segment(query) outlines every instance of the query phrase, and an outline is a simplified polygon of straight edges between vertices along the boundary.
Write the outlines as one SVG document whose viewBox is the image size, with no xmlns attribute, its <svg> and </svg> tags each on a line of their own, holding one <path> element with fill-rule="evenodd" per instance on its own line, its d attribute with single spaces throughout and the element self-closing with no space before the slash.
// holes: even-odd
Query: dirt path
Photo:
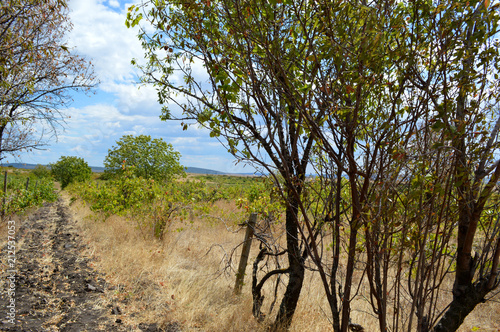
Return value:
<svg viewBox="0 0 500 332">
<path fill-rule="evenodd" d="M 7 256 L 14 253 L 8 247 L 8 230 L 6 226 L 0 236 L 7 238 L 1 243 L 7 243 L 1 248 L 2 268 L 0 307 L 0 331 L 149 331 L 160 331 L 155 324 L 140 324 L 136 326 L 126 326 L 121 319 L 123 304 L 113 302 L 113 293 L 116 289 L 107 283 L 104 275 L 93 269 L 91 265 L 92 259 L 83 254 L 86 248 L 78 233 L 76 225 L 70 213 L 67 201 L 61 198 L 55 203 L 46 204 L 21 222 L 12 222 L 9 226 L 16 229 L 15 243 L 15 263 Z"/>
</svg>

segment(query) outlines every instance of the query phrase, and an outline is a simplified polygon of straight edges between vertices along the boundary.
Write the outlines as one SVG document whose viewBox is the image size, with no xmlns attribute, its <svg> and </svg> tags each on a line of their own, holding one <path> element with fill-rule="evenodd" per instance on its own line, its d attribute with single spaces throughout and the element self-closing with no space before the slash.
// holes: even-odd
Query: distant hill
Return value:
<svg viewBox="0 0 500 332">
<path fill-rule="evenodd" d="M 10 167 L 22 169 L 34 169 L 37 165 L 37 164 L 17 163 L 9 163 L 5 164 L 1 164 L 0 166 L 3 167 Z M 92 171 L 97 173 L 104 172 L 104 167 L 95 167 L 91 166 Z M 48 165 L 44 165 L 44 166 L 49 167 Z"/>
<path fill-rule="evenodd" d="M 187 173 L 201 174 L 220 175 L 227 174 L 222 172 L 214 170 L 207 169 L 194 167 L 187 167 L 186 172 Z M 5 164 L 1 164 L 0 166 L 5 167 L 10 167 L 24 169 L 33 169 L 37 166 L 36 164 L 18 163 L 9 163 Z M 91 166 L 92 171 L 98 173 L 104 172 L 104 167 L 99 167 Z"/>
<path fill-rule="evenodd" d="M 6 164 L 1 164 L 0 166 L 3 167 L 10 167 L 22 169 L 33 169 L 38 165 L 36 164 L 15 163 L 8 163 Z"/>
<path fill-rule="evenodd" d="M 219 171 L 201 168 L 193 167 L 187 167 L 186 172 L 187 173 L 201 174 L 220 175 L 227 174 Z"/>
</svg>

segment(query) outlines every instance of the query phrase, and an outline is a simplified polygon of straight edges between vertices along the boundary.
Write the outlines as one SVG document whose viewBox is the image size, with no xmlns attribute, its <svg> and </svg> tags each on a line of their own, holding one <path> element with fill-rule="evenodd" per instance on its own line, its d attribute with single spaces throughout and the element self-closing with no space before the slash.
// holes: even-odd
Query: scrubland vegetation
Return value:
<svg viewBox="0 0 500 332">
<path fill-rule="evenodd" d="M 142 321 L 158 322 L 163 327 L 177 327 L 185 331 L 264 331 L 272 322 L 287 284 L 287 274 L 272 276 L 260 291 L 266 300 L 259 309 L 263 315 L 255 318 L 253 291 L 265 275 L 286 264 L 284 255 L 276 256 L 271 260 L 258 261 L 258 255 L 264 246 L 283 248 L 286 244 L 284 221 L 285 207 L 267 178 L 206 175 L 187 175 L 166 183 L 135 176 L 132 167 L 119 177 L 103 180 L 103 174 L 94 174 L 90 180 L 72 182 L 62 194 L 71 204 L 73 213 L 88 245 L 88 253 L 96 258 L 96 268 L 105 273 L 108 281 L 114 285 L 114 291 L 106 295 L 122 300 L 125 322 L 132 324 Z M 302 293 L 290 331 L 323 331 L 331 329 L 332 319 L 320 276 L 313 262 L 307 263 Z M 7 213 L 21 213 L 28 208 L 58 198 L 47 168 L 39 167 L 32 171 L 9 169 Z M 353 286 L 356 290 L 352 300 L 351 324 L 358 324 L 368 331 L 380 330 L 370 302 L 370 288 L 366 263 L 367 257 L 366 240 L 361 238 L 357 246 L 357 260 L 353 275 Z M 500 314 L 499 296 L 489 297 L 488 302 L 478 306 L 462 325 L 459 331 L 497 331 Z M 259 215 L 242 295 L 234 295 L 235 277 L 244 238 L 245 222 L 252 211 Z M 453 275 L 449 273 L 442 278 L 441 292 L 435 306 L 445 306 L 452 296 Z M 392 264 L 387 273 L 395 279 L 398 274 L 397 268 L 403 266 L 406 278 L 413 270 L 409 261 L 402 265 Z M 327 255 L 332 254 L 332 243 L 327 240 L 330 235 L 326 230 L 319 248 Z M 311 191 L 320 184 L 319 178 L 310 178 L 308 182 Z M 347 253 L 340 256 L 340 266 L 346 266 L 348 259 Z M 255 279 L 251 276 L 256 261 L 260 262 Z M 345 229 L 341 239 L 346 244 L 350 231 Z M 392 288 L 387 294 L 394 297 Z M 483 228 L 481 237 L 487 236 Z M 29 188 L 24 189 L 29 178 Z M 401 312 L 410 307 L 400 307 Z M 494 203 L 490 212 L 494 215 Z"/>
<path fill-rule="evenodd" d="M 277 199 L 272 203 L 273 191 L 267 179 L 258 177 L 206 176 L 190 175 L 166 184 L 140 178 L 126 172 L 123 178 L 103 181 L 97 178 L 92 181 L 76 183 L 68 187 L 71 194 L 76 217 L 80 219 L 92 253 L 98 258 L 99 267 L 111 277 L 110 281 L 118 285 L 117 293 L 127 300 L 130 312 L 142 312 L 136 317 L 127 317 L 132 323 L 136 318 L 159 322 L 166 326 L 177 324 L 184 330 L 227 331 L 263 331 L 272 322 L 286 286 L 286 275 L 275 277 L 272 283 L 266 283 L 262 290 L 266 300 L 261 308 L 265 317 L 260 323 L 252 313 L 252 267 L 263 245 L 285 246 L 284 207 Z M 290 331 L 323 331 L 331 329 L 332 320 L 322 283 L 314 264 L 308 262 L 301 297 Z M 352 302 L 352 323 L 361 325 L 367 331 L 379 331 L 378 320 L 372 312 L 369 282 L 366 277 L 366 244 L 362 238 L 357 247 L 357 261 L 353 278 L 356 289 Z M 242 295 L 236 296 L 233 292 L 236 273 L 244 235 L 244 224 L 251 212 L 259 212 L 259 217 Z M 478 307 L 467 319 L 459 331 L 497 331 L 500 308 L 497 296 Z M 256 283 L 268 272 L 286 264 L 283 255 L 258 267 Z M 442 292 L 436 305 L 445 305 L 452 295 L 453 279 L 451 273 L 443 279 Z M 325 255 L 331 254 L 332 246 L 326 239 L 320 246 Z M 347 255 L 343 253 L 339 264 L 346 265 Z M 387 273 L 397 275 L 395 264 Z M 349 235 L 347 230 L 342 236 L 345 244 Z M 405 273 L 411 273 L 411 268 L 405 267 Z M 311 184 L 318 180 L 310 179 Z"/>
<path fill-rule="evenodd" d="M 189 329 L 218 330 L 326 330 L 449 332 L 459 330 L 498 330 L 500 277 L 500 80 L 499 4 L 481 0 L 458 1 L 253 1 L 162 1 L 144 0 L 128 8 L 125 25 L 136 30 L 147 61 L 131 60 L 142 72 L 141 83 L 154 85 L 162 108 L 161 120 L 178 120 L 184 131 L 194 126 L 206 128 L 238 162 L 252 165 L 268 178 L 183 177 L 178 155 L 168 143 L 145 136 L 125 136 L 108 153 L 106 177 L 90 180 L 67 167 L 53 173 L 90 217 L 85 224 L 91 246 L 99 253 L 103 268 L 125 286 L 116 290 L 127 300 L 136 299 L 140 311 Z M 19 70 L 10 78 L 11 67 L 0 68 L 7 78 L 2 99 L 0 154 L 35 148 L 41 143 L 29 140 L 13 146 L 31 130 L 31 120 L 57 124 L 61 121 L 55 100 L 67 105 L 64 90 L 93 88 L 93 75 L 76 75 L 83 80 L 45 92 L 46 85 L 61 85 L 32 78 L 31 59 L 53 59 L 87 68 L 85 60 L 58 56 L 24 40 L 23 33 L 7 38 L 3 52 L 15 61 L 18 53 L 10 50 L 40 50 L 21 54 Z M 231 291 L 242 234 L 233 234 L 254 211 L 260 219 L 243 297 L 234 296 Z M 16 195 L 5 194 L 4 212 L 11 203 L 10 214 L 36 204 L 29 189 L 16 188 Z M 35 10 L 7 10 L 6 33 L 45 8 L 37 0 Z M 52 19 L 66 30 L 65 2 L 52 3 L 50 8 L 59 9 L 63 15 Z M 53 72 L 46 77 L 73 77 L 65 70 Z M 29 82 L 17 82 L 22 73 L 28 73 Z M 19 85 L 21 93 L 12 95 L 10 87 Z M 47 103 L 35 102 L 48 93 Z M 31 110 L 41 110 L 41 116 L 31 116 Z M 56 174 L 71 174 L 68 181 Z M 479 322 L 478 315 L 489 315 Z M 198 75 L 203 67 L 207 75 Z"/>
<path fill-rule="evenodd" d="M 39 206 L 46 201 L 55 201 L 58 197 L 54 190 L 54 184 L 49 170 L 43 166 L 39 166 L 30 172 L 11 168 L 2 167 L 2 182 L 0 194 L 1 210 L 2 221 L 22 213 L 33 207 Z"/>
</svg>

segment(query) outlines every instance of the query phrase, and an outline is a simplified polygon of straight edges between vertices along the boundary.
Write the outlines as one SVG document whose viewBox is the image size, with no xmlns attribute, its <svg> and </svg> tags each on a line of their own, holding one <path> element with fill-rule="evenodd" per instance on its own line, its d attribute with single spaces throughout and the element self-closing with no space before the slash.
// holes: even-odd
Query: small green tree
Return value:
<svg viewBox="0 0 500 332">
<path fill-rule="evenodd" d="M 47 167 L 43 165 L 39 164 L 32 170 L 31 174 L 32 173 L 35 177 L 40 178 L 47 178 L 51 176 L 51 170 Z"/>
<path fill-rule="evenodd" d="M 153 139 L 148 135 L 140 135 L 136 136 L 130 135 L 125 135 L 116 142 L 118 146 L 114 146 L 109 150 L 104 162 L 106 174 L 117 175 L 121 174 L 126 166 L 135 166 L 135 175 L 158 180 L 170 180 L 175 174 L 184 174 L 184 168 L 179 162 L 181 156 L 179 152 L 175 151 L 173 147 L 170 143 L 166 143 L 163 139 Z"/>
<path fill-rule="evenodd" d="M 56 180 L 60 182 L 63 189 L 73 182 L 82 182 L 91 178 L 92 170 L 84 160 L 85 159 L 77 157 L 71 156 L 62 156 L 55 164 L 51 164 L 51 168 L 52 174 Z"/>
</svg>

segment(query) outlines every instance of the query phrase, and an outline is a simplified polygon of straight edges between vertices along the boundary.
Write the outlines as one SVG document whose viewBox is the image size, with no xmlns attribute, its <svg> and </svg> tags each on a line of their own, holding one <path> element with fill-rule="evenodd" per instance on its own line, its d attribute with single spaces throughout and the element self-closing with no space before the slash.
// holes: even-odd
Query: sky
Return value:
<svg viewBox="0 0 500 332">
<path fill-rule="evenodd" d="M 181 153 L 181 164 L 185 166 L 206 168 L 228 173 L 249 172 L 254 171 L 240 164 L 236 165 L 235 160 L 215 138 L 210 138 L 207 130 L 192 125 L 187 131 L 183 131 L 178 121 L 160 121 L 161 108 L 157 101 L 156 90 L 151 86 L 138 85 L 139 71 L 130 63 L 133 58 L 142 59 L 144 53 L 137 37 L 138 29 L 127 29 L 124 23 L 128 7 L 133 3 L 132 1 L 106 0 L 68 0 L 73 30 L 68 36 L 68 46 L 75 48 L 76 53 L 91 61 L 98 77 L 101 82 L 93 94 L 86 95 L 82 92 L 74 95 L 74 101 L 68 109 L 63 110 L 68 117 L 64 128 L 45 150 L 21 154 L 19 158 L 21 162 L 33 164 L 46 164 L 55 162 L 62 156 L 74 156 L 81 157 L 91 166 L 102 166 L 109 149 L 124 135 L 149 135 L 153 138 L 160 138 L 173 145 L 174 149 Z"/>
</svg>

